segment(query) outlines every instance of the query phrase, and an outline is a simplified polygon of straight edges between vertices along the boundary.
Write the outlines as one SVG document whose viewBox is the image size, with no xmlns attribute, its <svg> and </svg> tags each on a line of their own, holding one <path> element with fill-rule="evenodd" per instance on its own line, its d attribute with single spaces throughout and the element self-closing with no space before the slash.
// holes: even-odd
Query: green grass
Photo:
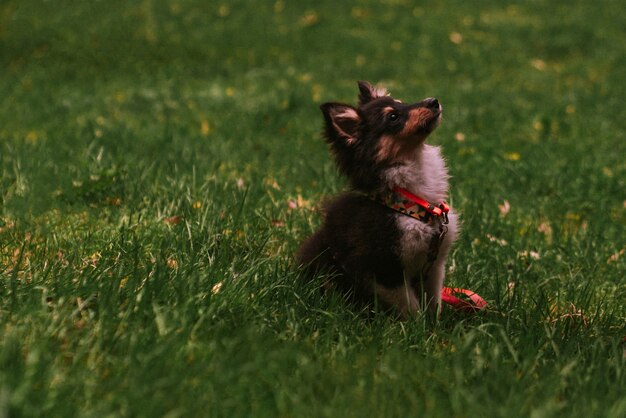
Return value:
<svg viewBox="0 0 626 418">
<path fill-rule="evenodd" d="M 626 163 L 623 70 L 626 66 L 626 19 L 621 2 L 477 1 L 412 2 L 399 0 L 350 2 L 322 1 L 112 1 L 100 2 L 4 0 L 0 12 L 0 416 L 328 416 L 533 416 L 626 416 L 626 360 L 622 339 L 626 334 Z M 329 100 L 356 101 L 356 79 L 384 83 L 399 99 L 439 98 L 445 107 L 445 121 L 430 141 L 443 146 L 453 176 L 451 200 L 463 215 L 463 233 L 451 257 L 447 284 L 474 289 L 490 302 L 489 311 L 471 317 L 446 310 L 435 327 L 420 317 L 406 322 L 352 311 L 339 297 L 322 297 L 315 285 L 299 282 L 291 259 L 299 243 L 319 225 L 319 201 L 344 188 L 321 139 L 319 104 Z M 505 200 L 511 206 L 507 214 L 500 213 Z"/>
</svg>

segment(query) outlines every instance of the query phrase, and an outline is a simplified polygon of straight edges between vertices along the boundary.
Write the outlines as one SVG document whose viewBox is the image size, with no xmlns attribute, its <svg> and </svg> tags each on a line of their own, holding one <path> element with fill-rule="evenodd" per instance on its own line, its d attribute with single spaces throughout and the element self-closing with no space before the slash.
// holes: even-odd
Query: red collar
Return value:
<svg viewBox="0 0 626 418">
<path fill-rule="evenodd" d="M 430 222 L 432 219 L 441 218 L 443 224 L 448 224 L 448 217 L 449 207 L 446 202 L 442 202 L 437 205 L 431 203 L 415 195 L 403 188 L 396 186 L 393 190 L 380 194 L 369 196 L 374 200 L 396 211 L 419 220 L 426 223 Z"/>
</svg>

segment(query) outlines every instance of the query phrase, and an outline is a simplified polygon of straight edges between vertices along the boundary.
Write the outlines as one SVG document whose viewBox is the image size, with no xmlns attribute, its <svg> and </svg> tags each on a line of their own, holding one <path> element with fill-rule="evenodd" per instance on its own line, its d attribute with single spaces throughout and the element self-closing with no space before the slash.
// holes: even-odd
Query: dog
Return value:
<svg viewBox="0 0 626 418">
<path fill-rule="evenodd" d="M 459 232 L 458 215 L 446 203 L 449 186 L 449 175 L 439 147 L 426 144 L 425 140 L 439 125 L 442 119 L 442 107 L 437 99 L 428 98 L 413 104 L 407 104 L 390 96 L 384 88 L 376 87 L 365 81 L 358 81 L 359 101 L 357 107 L 333 101 L 320 106 L 325 122 L 325 136 L 340 172 L 347 177 L 352 190 L 339 195 L 324 205 L 322 227 L 302 243 L 295 260 L 309 278 L 326 273 L 328 278 L 323 288 L 338 290 L 352 301 L 394 312 L 398 316 L 406 318 L 423 310 L 438 317 L 441 307 L 441 296 L 445 275 L 446 258 Z"/>
</svg>

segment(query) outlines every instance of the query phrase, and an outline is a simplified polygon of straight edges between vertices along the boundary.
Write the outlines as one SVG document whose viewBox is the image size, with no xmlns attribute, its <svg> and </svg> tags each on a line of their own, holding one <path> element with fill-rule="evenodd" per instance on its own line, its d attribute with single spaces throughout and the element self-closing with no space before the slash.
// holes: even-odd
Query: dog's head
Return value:
<svg viewBox="0 0 626 418">
<path fill-rule="evenodd" d="M 429 134 L 439 125 L 442 115 L 442 108 L 437 99 L 429 98 L 413 104 L 406 104 L 389 96 L 386 90 L 375 87 L 364 81 L 359 81 L 359 106 L 355 107 L 345 104 L 332 102 L 321 105 L 326 124 L 325 128 L 326 140 L 330 145 L 340 169 L 349 179 L 353 187 L 360 190 L 369 191 L 378 187 L 380 182 L 380 173 L 386 168 L 413 160 L 416 152 L 422 145 Z"/>
</svg>

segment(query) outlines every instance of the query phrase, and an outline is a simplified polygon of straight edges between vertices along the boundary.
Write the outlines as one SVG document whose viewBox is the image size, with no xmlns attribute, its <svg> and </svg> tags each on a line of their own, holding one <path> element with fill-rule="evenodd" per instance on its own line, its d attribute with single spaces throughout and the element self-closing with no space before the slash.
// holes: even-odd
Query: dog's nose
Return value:
<svg viewBox="0 0 626 418">
<path fill-rule="evenodd" d="M 440 104 L 438 100 L 435 98 L 428 98 L 423 101 L 424 107 L 426 107 L 430 109 L 434 109 L 437 110 L 440 108 Z"/>
</svg>

